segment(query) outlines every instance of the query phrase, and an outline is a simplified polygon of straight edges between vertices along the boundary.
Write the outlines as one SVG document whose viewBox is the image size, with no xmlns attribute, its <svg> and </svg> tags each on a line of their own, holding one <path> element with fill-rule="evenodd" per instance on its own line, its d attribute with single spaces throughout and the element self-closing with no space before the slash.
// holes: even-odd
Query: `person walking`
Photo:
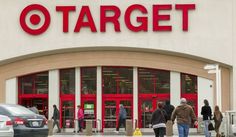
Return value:
<svg viewBox="0 0 236 137">
<path fill-rule="evenodd" d="M 165 110 L 163 108 L 163 104 L 164 103 L 160 102 L 159 101 L 157 109 L 153 112 L 151 119 L 151 123 L 154 131 L 155 133 L 155 137 L 164 137 L 164 136 L 166 133 L 166 124 L 167 114 Z"/>
<path fill-rule="evenodd" d="M 82 132 L 82 130 L 84 127 L 83 128 L 84 120 L 84 114 L 83 110 L 80 105 L 77 106 L 78 110 L 77 114 L 78 118 L 78 132 Z"/>
<path fill-rule="evenodd" d="M 169 100 L 168 99 L 165 103 L 164 110 L 165 110 L 167 114 L 167 118 L 166 121 L 167 119 L 166 128 L 166 135 L 168 136 L 172 136 L 173 134 L 173 125 L 171 119 L 171 115 L 175 108 L 173 105 L 171 105 Z"/>
<path fill-rule="evenodd" d="M 216 137 L 220 137 L 219 128 L 221 124 L 223 117 L 223 116 L 219 109 L 219 106 L 215 106 L 214 115 L 213 119 L 215 123 L 215 127 Z"/>
<path fill-rule="evenodd" d="M 171 105 L 169 100 L 167 100 L 163 109 L 166 111 L 167 115 L 167 119 L 165 120 L 168 120 L 166 121 L 171 120 L 171 115 L 175 108 L 173 105 Z"/>
<path fill-rule="evenodd" d="M 177 122 L 179 137 L 188 137 L 189 132 L 189 128 L 191 124 L 191 120 L 195 121 L 194 122 L 194 125 L 197 125 L 198 124 L 197 119 L 193 110 L 192 107 L 187 104 L 187 100 L 185 98 L 181 98 L 180 103 L 180 105 L 176 107 L 172 114 L 171 119 L 174 124 L 174 122 L 177 117 Z"/>
<path fill-rule="evenodd" d="M 119 133 L 119 129 L 121 126 L 122 124 L 126 129 L 126 122 L 125 124 L 126 121 L 127 113 L 123 105 L 121 103 L 119 106 L 119 120 L 118 118 L 119 122 L 118 120 L 118 125 L 115 132 L 118 133 Z"/>
<path fill-rule="evenodd" d="M 61 131 L 59 124 L 59 119 L 60 115 L 59 114 L 59 110 L 58 110 L 56 105 L 54 103 L 53 107 L 54 109 L 52 118 L 53 120 L 53 129 L 56 124 L 58 129 L 57 133 L 60 133 Z"/>
<path fill-rule="evenodd" d="M 205 98 L 204 103 L 204 105 L 201 109 L 201 115 L 203 115 L 204 127 L 204 129 L 205 137 L 211 137 L 211 133 L 209 132 L 208 125 L 209 125 L 211 121 L 210 121 L 212 118 L 212 111 L 210 106 L 209 105 L 208 99 L 207 101 Z"/>
</svg>

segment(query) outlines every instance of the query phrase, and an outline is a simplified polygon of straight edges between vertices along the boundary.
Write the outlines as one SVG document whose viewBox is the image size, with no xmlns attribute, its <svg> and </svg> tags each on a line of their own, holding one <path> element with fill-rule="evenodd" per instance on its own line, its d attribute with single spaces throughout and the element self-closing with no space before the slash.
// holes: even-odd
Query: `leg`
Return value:
<svg viewBox="0 0 236 137">
<path fill-rule="evenodd" d="M 219 128 L 221 124 L 221 123 L 216 122 L 215 125 L 216 136 L 219 137 L 220 137 Z"/>
<path fill-rule="evenodd" d="M 126 130 L 126 119 L 123 119 L 123 122 L 125 130 Z"/>
<path fill-rule="evenodd" d="M 119 131 L 120 125 L 121 127 L 122 119 L 119 118 L 118 125 L 116 129 L 116 131 Z"/>
<path fill-rule="evenodd" d="M 184 124 L 184 137 L 188 137 L 189 131 L 189 129 L 190 125 L 186 124 Z"/>
<path fill-rule="evenodd" d="M 77 119 L 78 123 L 78 131 L 77 131 L 79 134 L 80 125 L 80 121 L 78 120 Z"/>
<path fill-rule="evenodd" d="M 159 135 L 160 137 L 164 137 L 166 133 L 166 128 L 162 127 L 163 128 L 159 128 Z"/>
<path fill-rule="evenodd" d="M 62 132 L 61 131 L 59 124 L 59 120 L 56 120 L 56 124 L 58 129 L 58 132 Z"/>
<path fill-rule="evenodd" d="M 178 125 L 178 129 L 179 137 L 184 137 L 184 129 L 183 124 L 178 124 L 177 127 Z"/>
<path fill-rule="evenodd" d="M 82 127 L 83 129 L 82 123 L 83 125 L 83 119 L 80 119 L 79 122 L 79 131 L 82 132 Z"/>
<path fill-rule="evenodd" d="M 159 137 L 159 130 L 160 129 L 156 128 L 154 130 L 153 128 L 155 135 L 155 137 Z"/>
<path fill-rule="evenodd" d="M 53 129 L 56 123 L 55 119 L 54 121 L 53 119 Z"/>
<path fill-rule="evenodd" d="M 209 132 L 208 128 L 209 122 L 208 120 L 204 120 L 204 131 L 205 137 L 209 137 Z"/>
</svg>

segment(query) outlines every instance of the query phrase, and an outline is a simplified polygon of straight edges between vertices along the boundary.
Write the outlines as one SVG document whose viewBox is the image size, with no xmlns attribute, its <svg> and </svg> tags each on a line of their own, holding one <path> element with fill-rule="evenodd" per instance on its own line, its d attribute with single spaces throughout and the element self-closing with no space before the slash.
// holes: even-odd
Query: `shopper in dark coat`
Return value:
<svg viewBox="0 0 236 137">
<path fill-rule="evenodd" d="M 119 106 L 119 120 L 118 118 L 119 122 L 118 120 L 118 125 L 115 132 L 118 133 L 119 133 L 119 129 L 121 126 L 122 124 L 126 129 L 126 122 L 125 124 L 126 121 L 127 113 L 123 105 L 121 103 Z"/>
<path fill-rule="evenodd" d="M 210 121 L 212 118 L 212 111 L 210 106 L 209 105 L 208 99 L 207 101 L 205 98 L 204 103 L 204 105 L 201 110 L 201 115 L 203 115 L 203 119 L 205 127 L 205 137 L 211 137 L 211 134 L 208 129 L 208 124 L 209 126 Z"/>
<path fill-rule="evenodd" d="M 171 105 L 169 100 L 167 100 L 165 105 L 164 108 L 165 112 L 166 110 L 167 116 L 167 120 L 166 118 L 167 122 L 169 120 L 171 120 L 171 116 L 173 111 L 174 111 L 175 107 L 172 105 Z"/>
<path fill-rule="evenodd" d="M 61 131 L 59 124 L 59 116 L 60 118 L 59 110 L 58 110 L 56 105 L 53 105 L 54 110 L 53 113 L 53 118 L 52 116 L 53 122 L 53 129 L 56 124 L 58 129 L 57 133 L 60 133 Z"/>
<path fill-rule="evenodd" d="M 166 133 L 166 123 L 165 125 L 167 117 L 166 111 L 163 108 L 163 103 L 161 102 L 158 103 L 158 108 L 154 111 L 151 118 L 151 122 L 153 129 L 155 133 L 155 137 L 164 137 L 164 136 Z"/>
</svg>

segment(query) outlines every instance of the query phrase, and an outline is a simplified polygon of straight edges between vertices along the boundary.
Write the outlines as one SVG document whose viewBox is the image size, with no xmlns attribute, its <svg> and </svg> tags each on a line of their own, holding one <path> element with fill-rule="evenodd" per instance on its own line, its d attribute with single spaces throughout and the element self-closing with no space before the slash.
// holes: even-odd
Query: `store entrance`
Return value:
<svg viewBox="0 0 236 137">
<path fill-rule="evenodd" d="M 48 100 L 47 96 L 46 98 L 30 98 L 32 97 L 28 98 L 27 97 L 25 98 L 20 98 L 19 103 L 19 104 L 28 108 L 32 107 L 36 107 L 38 110 L 40 115 L 44 115 L 47 119 L 48 117 Z"/>
<path fill-rule="evenodd" d="M 128 119 L 132 119 L 133 113 L 133 109 L 132 98 L 107 98 L 103 100 L 103 115 L 102 124 L 103 129 L 106 128 L 111 128 L 113 129 L 117 127 L 118 126 L 119 114 L 119 109 L 120 111 L 119 105 L 122 104 L 126 110 L 127 114 L 127 116 L 126 120 Z"/>
<path fill-rule="evenodd" d="M 68 98 L 66 99 L 61 99 L 60 106 L 60 126 L 63 128 L 74 128 L 74 124 L 75 112 L 75 103 L 74 99 L 70 99 Z"/>
<path fill-rule="evenodd" d="M 87 95 L 87 97 L 84 95 L 82 95 L 81 100 L 81 104 L 83 105 L 81 105 L 84 111 L 84 122 L 87 120 L 92 120 L 93 124 L 92 125 L 93 128 L 96 128 L 97 127 L 96 114 L 96 97 L 97 96 L 93 95 L 89 97 Z M 86 128 L 86 124 L 84 123 L 84 128 Z M 102 121 L 99 121 L 99 125 L 100 123 Z"/>
<path fill-rule="evenodd" d="M 138 118 L 139 116 L 139 121 L 138 123 L 140 128 L 151 128 L 151 117 L 153 112 L 157 107 L 158 102 L 162 102 L 165 103 L 168 99 L 169 101 L 169 97 L 168 95 L 165 97 L 159 97 L 155 95 L 147 95 L 149 96 L 142 95 L 144 96 L 140 96 L 139 99 L 138 108 L 139 106 L 139 113 Z"/>
</svg>

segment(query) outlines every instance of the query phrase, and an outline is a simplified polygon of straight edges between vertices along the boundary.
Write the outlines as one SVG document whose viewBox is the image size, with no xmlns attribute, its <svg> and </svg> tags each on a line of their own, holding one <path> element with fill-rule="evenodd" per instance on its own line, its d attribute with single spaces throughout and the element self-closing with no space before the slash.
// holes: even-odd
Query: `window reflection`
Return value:
<svg viewBox="0 0 236 137">
<path fill-rule="evenodd" d="M 170 72 L 168 71 L 159 70 L 155 69 L 150 69 L 140 68 L 138 69 L 139 89 L 139 93 L 143 93 L 147 94 L 148 93 L 152 94 L 157 93 L 170 93 Z"/>
<path fill-rule="evenodd" d="M 103 67 L 102 73 L 103 83 L 103 88 L 104 94 L 132 94 L 133 90 L 133 69 L 128 67 Z"/>
<path fill-rule="evenodd" d="M 96 71 L 96 67 L 88 67 L 86 68 L 81 68 L 81 88 L 82 94 L 96 94 L 96 82 L 97 84 L 96 76 L 97 78 L 96 74 L 97 73 Z"/>
<path fill-rule="evenodd" d="M 75 69 L 73 68 L 71 69 L 66 69 L 60 70 L 60 90 L 62 94 L 75 94 Z"/>
<path fill-rule="evenodd" d="M 181 77 L 181 85 L 182 83 L 181 88 L 181 92 L 184 93 L 197 93 L 197 76 L 192 75 L 188 74 L 183 74 L 182 72 Z"/>
<path fill-rule="evenodd" d="M 21 94 L 48 94 L 48 72 L 42 72 L 34 74 L 33 74 L 20 77 L 19 78 L 20 90 Z"/>
</svg>

